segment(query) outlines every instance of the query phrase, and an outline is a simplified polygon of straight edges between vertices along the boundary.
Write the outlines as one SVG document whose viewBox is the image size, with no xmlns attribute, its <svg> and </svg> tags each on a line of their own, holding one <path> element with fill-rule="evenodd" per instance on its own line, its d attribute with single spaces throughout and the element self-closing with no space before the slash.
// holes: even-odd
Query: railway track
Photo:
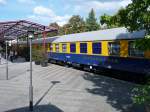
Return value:
<svg viewBox="0 0 150 112">
<path fill-rule="evenodd" d="M 63 63 L 59 62 L 51 62 L 54 64 L 61 65 L 59 66 L 71 67 L 75 69 L 78 69 L 79 70 L 88 72 L 97 74 L 98 75 L 108 76 L 109 77 L 121 80 L 133 83 L 140 84 L 144 85 L 145 84 L 149 81 L 147 80 L 150 79 L 150 75 L 149 77 L 144 74 L 139 74 L 123 71 L 115 70 L 102 68 L 98 70 L 91 70 L 87 67 L 81 67 L 83 68 L 70 65 L 67 65 Z"/>
</svg>

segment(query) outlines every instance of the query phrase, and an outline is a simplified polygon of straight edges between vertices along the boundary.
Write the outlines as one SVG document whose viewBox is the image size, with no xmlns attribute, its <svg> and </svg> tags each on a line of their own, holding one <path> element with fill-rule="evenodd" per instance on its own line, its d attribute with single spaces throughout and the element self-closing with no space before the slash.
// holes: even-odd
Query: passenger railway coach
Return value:
<svg viewBox="0 0 150 112">
<path fill-rule="evenodd" d="M 50 43 L 48 43 L 48 50 L 47 48 L 48 57 L 50 60 L 54 60 L 63 62 L 75 65 L 86 66 L 87 66 L 92 69 L 96 69 L 105 68 L 117 70 L 133 72 L 138 73 L 145 73 L 143 74 L 150 72 L 150 60 L 148 59 L 150 56 L 150 51 L 146 51 L 146 52 L 141 51 L 136 48 L 135 47 L 134 41 L 142 38 L 146 35 L 144 30 L 131 33 L 128 32 L 126 28 L 112 28 L 114 29 L 109 29 L 96 31 L 81 33 L 61 36 Z"/>
</svg>

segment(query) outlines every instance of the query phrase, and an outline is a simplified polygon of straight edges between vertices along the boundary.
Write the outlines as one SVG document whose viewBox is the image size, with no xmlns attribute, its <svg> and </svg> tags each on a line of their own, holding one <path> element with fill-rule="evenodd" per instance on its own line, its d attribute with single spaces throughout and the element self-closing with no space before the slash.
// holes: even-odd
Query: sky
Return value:
<svg viewBox="0 0 150 112">
<path fill-rule="evenodd" d="M 88 15 L 89 11 L 93 8 L 95 11 L 97 19 L 98 20 L 99 16 L 103 15 L 104 13 L 112 15 L 116 13 L 121 7 L 124 7 L 131 3 L 131 0 L 0 0 L 0 12 L 1 16 L 0 17 L 0 21 L 19 20 L 27 20 L 39 23 L 45 25 L 49 26 L 48 25 L 53 22 L 57 22 L 61 26 L 67 22 L 72 15 L 79 15 L 85 19 Z"/>
</svg>

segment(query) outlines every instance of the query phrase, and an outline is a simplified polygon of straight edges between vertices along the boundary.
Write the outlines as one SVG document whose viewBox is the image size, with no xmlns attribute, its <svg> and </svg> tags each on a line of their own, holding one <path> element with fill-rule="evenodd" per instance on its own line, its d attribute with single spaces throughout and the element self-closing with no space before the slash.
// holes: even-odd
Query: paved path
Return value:
<svg viewBox="0 0 150 112">
<path fill-rule="evenodd" d="M 34 112 L 143 112 L 143 108 L 137 105 L 133 105 L 131 98 L 131 92 L 134 86 L 133 84 L 102 76 L 70 68 L 65 68 L 65 67 L 52 64 L 51 63 L 48 67 L 44 67 L 33 65 L 33 74 L 34 96 Z M 28 96 L 29 74 L 28 70 L 29 68 L 29 62 L 23 63 L 9 63 L 9 80 L 5 80 L 5 65 L 0 65 L 0 112 L 28 112 Z"/>
</svg>

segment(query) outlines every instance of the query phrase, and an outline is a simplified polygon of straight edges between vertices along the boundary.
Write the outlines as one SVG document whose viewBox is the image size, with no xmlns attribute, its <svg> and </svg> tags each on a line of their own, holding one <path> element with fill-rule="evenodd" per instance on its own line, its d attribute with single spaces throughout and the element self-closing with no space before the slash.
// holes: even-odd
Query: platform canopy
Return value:
<svg viewBox="0 0 150 112">
<path fill-rule="evenodd" d="M 35 34 L 39 34 L 45 32 L 50 32 L 57 31 L 57 29 L 53 27 L 50 27 L 36 23 L 24 20 L 20 20 L 16 21 L 12 21 L 0 22 L 0 41 L 9 40 L 17 39 L 18 38 L 23 36 L 27 36 L 29 30 L 30 32 L 31 30 L 34 31 Z"/>
</svg>

